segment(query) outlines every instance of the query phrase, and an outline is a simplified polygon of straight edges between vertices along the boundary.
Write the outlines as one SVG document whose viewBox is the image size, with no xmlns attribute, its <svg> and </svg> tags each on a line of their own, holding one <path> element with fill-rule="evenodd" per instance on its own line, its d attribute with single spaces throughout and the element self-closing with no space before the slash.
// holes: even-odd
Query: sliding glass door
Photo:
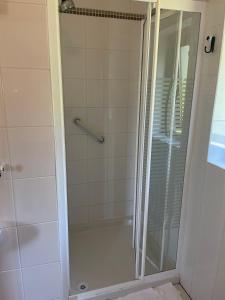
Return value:
<svg viewBox="0 0 225 300">
<path fill-rule="evenodd" d="M 177 252 L 180 222 L 185 169 L 190 123 L 197 55 L 200 20 L 200 13 L 187 12 L 163 9 L 158 5 L 149 4 L 148 18 L 146 22 L 142 68 L 142 97 L 140 113 L 139 138 L 139 152 L 137 182 L 136 246 L 136 277 L 140 279 L 144 276 L 176 268 Z"/>
</svg>

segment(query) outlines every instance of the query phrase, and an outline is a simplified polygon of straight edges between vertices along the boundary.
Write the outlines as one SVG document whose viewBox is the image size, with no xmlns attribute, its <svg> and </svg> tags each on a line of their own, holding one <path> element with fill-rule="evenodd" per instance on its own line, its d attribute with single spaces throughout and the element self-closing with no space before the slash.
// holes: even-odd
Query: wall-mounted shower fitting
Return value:
<svg viewBox="0 0 225 300">
<path fill-rule="evenodd" d="M 73 0 L 62 0 L 60 7 L 60 11 L 62 12 L 66 12 L 72 9 L 75 9 L 75 6 Z"/>
</svg>

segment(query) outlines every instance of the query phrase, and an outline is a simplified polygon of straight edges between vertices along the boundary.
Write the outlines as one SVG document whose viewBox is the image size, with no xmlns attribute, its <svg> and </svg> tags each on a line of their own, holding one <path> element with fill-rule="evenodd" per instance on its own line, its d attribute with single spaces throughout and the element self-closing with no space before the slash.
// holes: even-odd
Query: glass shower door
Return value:
<svg viewBox="0 0 225 300">
<path fill-rule="evenodd" d="M 187 12 L 159 9 L 159 7 L 151 13 L 151 37 L 149 41 L 148 77 L 144 92 L 144 108 L 140 116 L 140 122 L 144 122 L 144 132 L 141 136 L 141 125 L 140 128 L 139 155 L 143 152 L 139 168 L 142 173 L 137 177 L 142 179 L 138 184 L 139 193 L 138 197 L 139 209 L 137 214 L 139 219 L 139 238 L 137 244 L 140 248 L 136 252 L 137 262 L 136 273 L 141 277 L 176 268 L 177 252 L 185 169 L 193 94 L 197 54 L 200 19 L 200 14 Z"/>
<path fill-rule="evenodd" d="M 149 2 L 147 12 L 147 16 L 143 30 L 143 41 L 142 58 L 141 71 L 142 75 L 141 78 L 140 99 L 141 97 L 139 112 L 139 123 L 138 146 L 137 164 L 136 185 L 137 185 L 136 192 L 135 222 L 135 231 L 134 229 L 135 237 L 135 275 L 136 279 L 143 278 L 143 268 L 145 261 L 143 251 L 145 247 L 146 239 L 144 236 L 144 227 L 146 227 L 146 214 L 147 210 L 145 199 L 145 193 L 146 171 L 147 166 L 145 157 L 148 150 L 145 147 L 145 135 L 147 134 L 149 126 L 148 124 L 149 120 L 148 107 L 150 103 L 145 100 L 149 97 L 148 78 L 152 76 L 152 72 L 156 74 L 156 64 L 155 66 L 155 71 L 153 67 L 153 57 L 157 59 L 157 34 L 155 39 L 155 33 L 157 33 L 157 29 L 155 26 L 155 21 L 159 16 L 160 13 L 159 6 Z"/>
</svg>

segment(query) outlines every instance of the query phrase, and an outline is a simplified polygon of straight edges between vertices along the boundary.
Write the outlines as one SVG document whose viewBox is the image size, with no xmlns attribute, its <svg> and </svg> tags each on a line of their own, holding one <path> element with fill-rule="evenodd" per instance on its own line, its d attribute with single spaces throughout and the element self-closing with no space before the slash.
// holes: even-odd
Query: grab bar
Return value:
<svg viewBox="0 0 225 300">
<path fill-rule="evenodd" d="M 80 118 L 75 118 L 74 121 L 75 125 L 77 126 L 84 131 L 98 142 L 98 143 L 103 144 L 105 142 L 105 138 L 102 136 L 99 137 L 88 128 L 86 126 L 82 124 L 82 122 Z"/>
</svg>

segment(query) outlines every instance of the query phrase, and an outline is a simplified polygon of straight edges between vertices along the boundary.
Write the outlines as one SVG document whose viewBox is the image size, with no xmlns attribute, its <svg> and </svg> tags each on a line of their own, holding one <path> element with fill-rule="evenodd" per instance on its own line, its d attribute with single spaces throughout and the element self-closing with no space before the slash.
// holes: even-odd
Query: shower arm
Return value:
<svg viewBox="0 0 225 300">
<path fill-rule="evenodd" d="M 82 123 L 81 119 L 79 118 L 75 118 L 74 121 L 75 125 L 81 129 L 85 132 L 90 136 L 95 139 L 98 143 L 102 144 L 106 141 L 105 140 L 104 136 L 99 136 L 93 132 L 87 127 L 83 124 Z"/>
</svg>

